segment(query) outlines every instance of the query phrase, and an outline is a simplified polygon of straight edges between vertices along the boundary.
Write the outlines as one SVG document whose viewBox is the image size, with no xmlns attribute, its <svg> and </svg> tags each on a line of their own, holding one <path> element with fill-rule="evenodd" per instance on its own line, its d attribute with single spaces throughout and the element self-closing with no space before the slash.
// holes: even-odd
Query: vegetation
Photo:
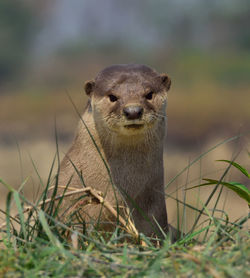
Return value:
<svg viewBox="0 0 250 278">
<path fill-rule="evenodd" d="M 20 69 L 24 64 L 27 60 L 27 55 L 29 55 L 29 52 L 31 40 L 31 36 L 34 32 L 36 28 L 36 21 L 35 17 L 32 13 L 32 11 L 25 1 L 9 2 L 11 1 L 0 1 L 0 31 L 1 35 L 0 54 L 0 83 L 10 79 L 17 78 L 17 75 L 21 73 Z"/>
<path fill-rule="evenodd" d="M 155 244 L 155 240 L 147 238 L 143 235 L 130 233 L 123 227 L 117 226 L 113 233 L 109 234 L 95 229 L 91 231 L 86 230 L 84 221 L 80 219 L 81 229 L 75 230 L 72 223 L 63 223 L 56 218 L 61 202 L 66 194 L 61 195 L 59 200 L 55 198 L 57 190 L 57 173 L 54 180 L 52 174 L 58 155 L 57 151 L 45 186 L 37 173 L 41 184 L 44 188 L 44 192 L 34 205 L 23 196 L 22 192 L 26 179 L 17 191 L 0 179 L 0 183 L 10 190 L 6 201 L 6 211 L 0 211 L 6 216 L 6 222 L 0 226 L 2 247 L 0 251 L 0 277 L 7 277 L 153 277 L 247 277 L 249 273 L 250 240 L 248 231 L 243 228 L 250 217 L 250 214 L 231 223 L 226 211 L 221 211 L 219 216 L 215 216 L 216 206 L 211 211 L 208 206 L 216 191 L 222 191 L 224 184 L 223 180 L 233 165 L 245 175 L 249 174 L 247 170 L 234 161 L 227 161 L 228 166 L 221 177 L 217 182 L 214 189 L 200 209 L 191 206 L 184 201 L 184 207 L 190 207 L 198 213 L 192 227 L 188 233 L 181 233 L 180 239 L 176 243 L 171 243 L 168 237 L 162 242 L 161 248 Z M 186 171 L 195 163 L 213 149 L 211 149 L 193 161 L 178 174 L 180 175 Z M 51 199 L 46 199 L 46 193 L 52 182 L 55 186 Z M 17 208 L 18 214 L 13 218 L 10 213 L 13 202 Z M 222 194 L 218 194 L 216 203 L 217 204 Z M 237 136 L 221 143 L 235 140 Z M 206 216 L 203 221 L 198 221 L 202 216 Z M 177 204 L 183 202 L 176 197 Z"/>
<path fill-rule="evenodd" d="M 246 186 L 238 182 L 223 182 L 222 180 L 204 179 L 202 180 L 205 180 L 207 183 L 202 184 L 189 188 L 190 189 L 207 185 L 216 185 L 220 184 L 232 190 L 238 194 L 241 198 L 247 202 L 249 207 L 250 207 L 250 192 Z M 233 161 L 225 160 L 218 160 L 220 161 L 228 163 L 233 166 L 237 169 L 249 179 L 250 177 L 250 175 L 247 170 L 237 163 Z"/>
<path fill-rule="evenodd" d="M 249 249 L 250 242 L 237 232 L 234 236 L 228 237 L 226 243 L 218 243 L 212 236 L 205 245 L 196 245 L 189 243 L 178 243 L 174 245 L 165 244 L 160 250 L 153 247 L 141 247 L 134 245 L 133 246 L 126 244 L 119 245 L 115 239 L 108 242 L 104 242 L 96 237 L 87 242 L 84 250 L 73 250 L 60 247 L 50 242 L 37 239 L 31 244 L 26 243 L 18 248 L 14 248 L 14 244 L 6 244 L 6 248 L 0 250 L 0 276 L 3 277 L 219 277 L 248 277 L 249 273 Z"/>
</svg>

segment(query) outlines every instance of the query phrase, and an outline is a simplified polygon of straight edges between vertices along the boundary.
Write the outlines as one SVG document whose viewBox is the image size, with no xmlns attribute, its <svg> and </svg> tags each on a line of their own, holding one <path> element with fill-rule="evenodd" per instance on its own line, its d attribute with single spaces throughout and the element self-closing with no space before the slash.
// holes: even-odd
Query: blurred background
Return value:
<svg viewBox="0 0 250 278">
<path fill-rule="evenodd" d="M 92 78 L 104 67 L 118 63 L 140 63 L 149 65 L 158 71 L 168 73 L 172 79 L 172 87 L 169 93 L 168 118 L 168 133 L 166 144 L 166 184 L 195 158 L 220 142 L 241 133 L 245 135 L 228 143 L 223 144 L 200 160 L 170 185 L 170 193 L 183 186 L 196 185 L 204 178 L 219 178 L 227 166 L 214 160 L 218 159 L 230 159 L 239 153 L 236 160 L 249 170 L 249 146 L 250 112 L 250 2 L 246 0 L 168 0 L 151 0 L 125 1 L 107 0 L 103 1 L 91 0 L 26 0 L 12 1 L 2 0 L 0 4 L 0 176 L 4 181 L 17 188 L 28 177 L 27 185 L 23 190 L 34 200 L 36 196 L 38 183 L 37 170 L 45 183 L 56 150 L 55 135 L 55 121 L 61 154 L 66 152 L 74 136 L 74 132 L 79 119 L 67 95 L 71 95 L 80 112 L 84 109 L 86 98 L 83 87 L 85 81 Z M 238 206 L 243 202 L 225 190 L 230 210 L 234 213 L 231 200 Z M 249 182 L 236 172 L 231 170 L 228 180 L 234 180 L 245 183 Z M 4 197 L 7 191 L 0 187 L 0 209 L 5 206 Z M 242 205 L 237 217 L 247 212 L 247 206 Z"/>
</svg>

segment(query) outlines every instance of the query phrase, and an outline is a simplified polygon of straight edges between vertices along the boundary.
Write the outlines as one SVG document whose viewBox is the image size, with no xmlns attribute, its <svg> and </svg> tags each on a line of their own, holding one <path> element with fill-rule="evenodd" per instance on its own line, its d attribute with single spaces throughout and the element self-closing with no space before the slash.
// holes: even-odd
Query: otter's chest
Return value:
<svg viewBox="0 0 250 278">
<path fill-rule="evenodd" d="M 109 159 L 109 164 L 113 180 L 116 186 L 126 192 L 130 194 L 136 195 L 140 193 L 144 189 L 152 184 L 153 180 L 158 179 L 156 180 L 162 179 L 163 183 L 163 170 L 162 159 L 157 156 L 151 153 L 147 154 L 143 153 L 131 153 L 121 152 L 118 156 L 114 156 Z"/>
</svg>

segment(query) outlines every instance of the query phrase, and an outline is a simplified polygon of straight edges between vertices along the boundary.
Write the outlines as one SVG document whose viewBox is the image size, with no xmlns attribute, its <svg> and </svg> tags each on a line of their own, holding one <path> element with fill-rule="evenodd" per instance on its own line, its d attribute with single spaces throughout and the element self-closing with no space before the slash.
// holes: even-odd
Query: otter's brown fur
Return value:
<svg viewBox="0 0 250 278">
<path fill-rule="evenodd" d="M 95 80 L 89 81 L 85 84 L 85 91 L 89 97 L 89 101 L 78 127 L 77 134 L 72 146 L 63 160 L 60 167 L 59 184 L 66 185 L 71 178 L 70 186 L 81 188 L 83 184 L 102 192 L 108 202 L 115 207 L 124 203 L 129 207 L 137 230 L 148 236 L 155 234 L 161 234 L 161 230 L 168 233 L 168 222 L 165 202 L 163 164 L 163 149 L 166 126 L 166 113 L 167 93 L 171 83 L 170 78 L 165 74 L 158 74 L 155 70 L 143 65 L 128 64 L 130 65 L 114 65 L 106 68 L 98 74 Z M 82 214 L 85 221 L 93 221 L 93 225 L 97 219 L 104 222 L 112 218 L 107 211 L 98 204 L 93 204 L 82 207 Z M 64 211 L 73 201 L 73 196 L 69 200 L 65 198 L 63 206 Z M 108 172 L 102 159 L 103 157 L 110 171 L 114 187 L 112 186 Z M 114 195 L 114 188 L 117 192 Z"/>
</svg>

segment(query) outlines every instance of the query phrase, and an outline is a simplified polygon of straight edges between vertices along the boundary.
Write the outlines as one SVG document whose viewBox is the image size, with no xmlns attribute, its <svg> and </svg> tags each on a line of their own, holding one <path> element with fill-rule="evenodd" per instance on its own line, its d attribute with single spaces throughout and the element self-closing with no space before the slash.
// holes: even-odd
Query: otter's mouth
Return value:
<svg viewBox="0 0 250 278">
<path fill-rule="evenodd" d="M 127 124 L 129 125 L 124 125 L 125 128 L 130 129 L 140 129 L 145 125 L 143 124 Z"/>
</svg>

